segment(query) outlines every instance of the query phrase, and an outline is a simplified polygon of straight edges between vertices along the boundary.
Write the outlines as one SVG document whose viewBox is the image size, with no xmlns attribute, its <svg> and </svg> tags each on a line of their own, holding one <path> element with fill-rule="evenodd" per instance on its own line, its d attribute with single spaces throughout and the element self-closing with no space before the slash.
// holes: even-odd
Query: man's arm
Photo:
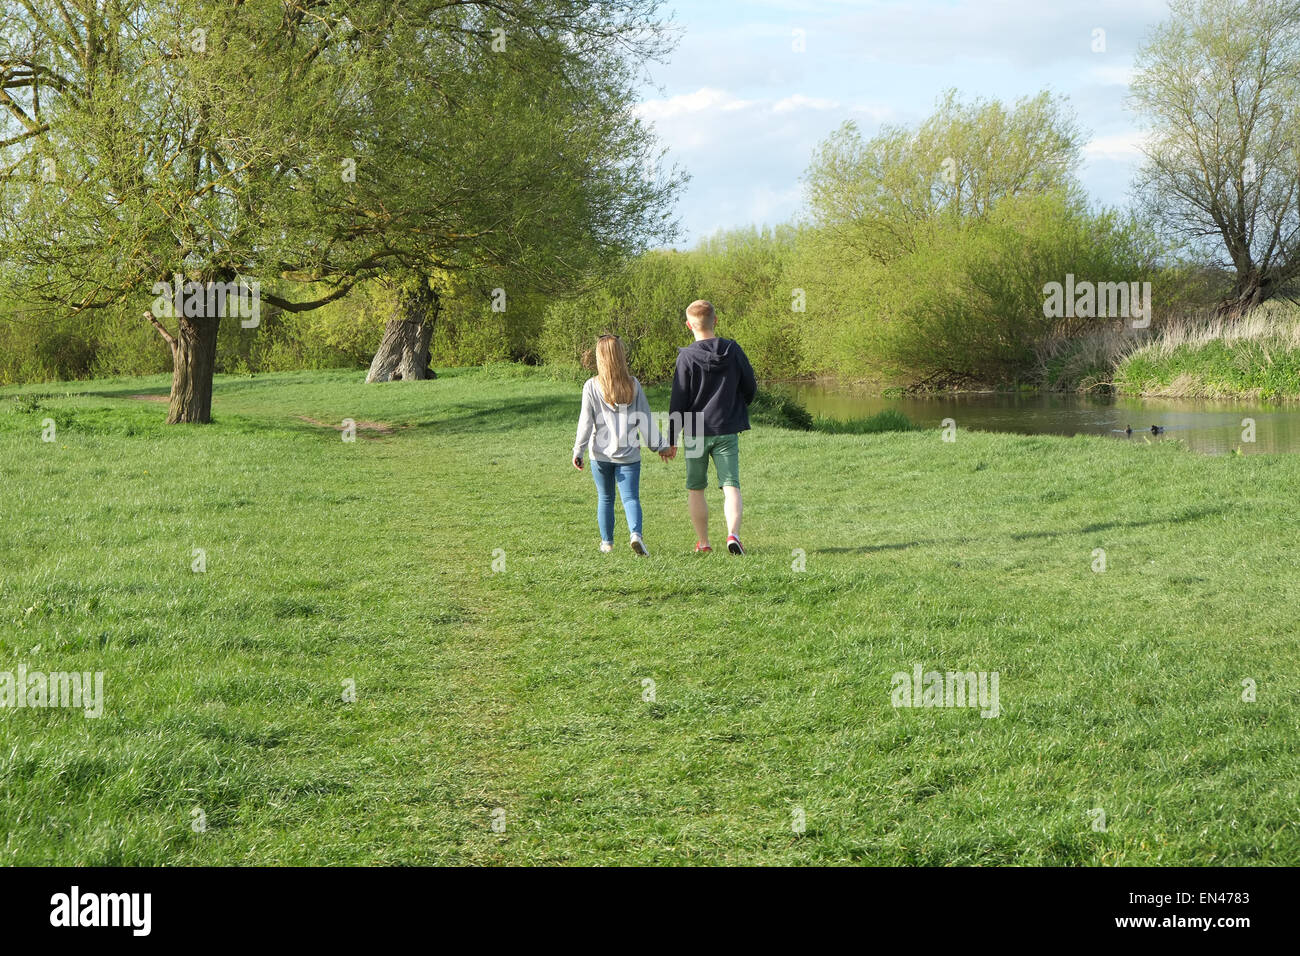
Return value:
<svg viewBox="0 0 1300 956">
<path fill-rule="evenodd" d="M 756 394 L 756 380 L 753 368 L 743 350 L 737 345 L 736 355 L 740 376 L 739 392 L 746 405 L 752 404 Z"/>
<path fill-rule="evenodd" d="M 679 424 L 684 421 L 683 416 L 688 410 L 689 392 L 686 377 L 686 364 L 679 352 L 675 368 L 671 392 L 669 410 L 668 444 L 674 447 L 677 443 L 677 433 Z"/>
</svg>

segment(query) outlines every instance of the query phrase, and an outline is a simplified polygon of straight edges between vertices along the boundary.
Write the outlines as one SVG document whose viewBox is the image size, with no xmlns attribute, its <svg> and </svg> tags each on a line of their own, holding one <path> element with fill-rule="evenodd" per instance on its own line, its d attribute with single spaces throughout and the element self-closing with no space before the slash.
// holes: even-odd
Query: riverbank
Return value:
<svg viewBox="0 0 1300 956">
<path fill-rule="evenodd" d="M 1229 399 L 1277 402 L 1300 400 L 1300 309 L 1288 302 L 1272 301 L 1239 320 L 1221 320 L 1208 313 L 1165 321 L 1151 332 L 1111 329 L 1046 343 L 1039 349 L 1038 380 L 1048 391 L 1109 392 L 1117 395 L 1193 399 Z"/>
<path fill-rule="evenodd" d="M 1114 385 L 1118 393 L 1170 397 L 1257 399 L 1267 401 L 1300 401 L 1300 318 L 1293 309 L 1264 309 L 1236 322 L 1212 321 L 1176 323 L 1165 328 L 1151 341 L 1125 355 L 1115 370 Z"/>
<path fill-rule="evenodd" d="M 1158 398 L 1234 400 L 1280 403 L 1300 401 L 1300 307 L 1273 301 L 1242 320 L 1228 321 L 1206 317 L 1171 320 L 1150 333 L 1112 328 L 1067 339 L 1052 339 L 1039 346 L 1035 369 L 1019 387 L 913 391 L 903 384 L 815 377 L 778 383 L 794 391 L 841 389 L 847 393 L 875 393 L 887 398 L 1066 393 Z"/>
<path fill-rule="evenodd" d="M 212 426 L 163 427 L 164 376 L 0 392 L 0 528 L 0 657 L 33 670 L 104 672 L 104 716 L 50 708 L 0 712 L 3 862 L 80 864 L 559 863 L 614 864 L 1296 864 L 1300 859 L 1293 790 L 1300 768 L 1293 666 L 1300 649 L 1292 613 L 1300 594 L 1292 566 L 1300 456 L 1198 457 L 1170 445 L 958 432 L 951 444 L 936 430 L 845 437 L 759 425 L 742 439 L 746 558 L 692 555 L 681 465 L 646 456 L 641 485 L 649 560 L 619 546 L 612 556 L 597 553 L 592 478 L 569 465 L 577 389 L 541 374 L 446 369 L 436 381 L 365 386 L 355 371 L 219 377 Z M 1000 675 L 997 717 L 966 707 L 895 707 L 896 676 L 919 668 Z M 343 419 L 358 423 L 357 442 L 341 441 Z M 56 441 L 41 442 L 44 419 L 57 422 Z"/>
</svg>

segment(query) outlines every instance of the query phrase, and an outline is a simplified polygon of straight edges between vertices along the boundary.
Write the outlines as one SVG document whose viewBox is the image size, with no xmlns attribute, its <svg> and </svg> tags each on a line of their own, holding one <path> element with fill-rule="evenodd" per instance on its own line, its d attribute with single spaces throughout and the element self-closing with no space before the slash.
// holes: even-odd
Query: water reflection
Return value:
<svg viewBox="0 0 1300 956">
<path fill-rule="evenodd" d="M 954 418 L 959 428 L 1024 434 L 1107 435 L 1123 441 L 1181 441 L 1200 453 L 1223 454 L 1239 449 L 1244 453 L 1300 452 L 1300 405 L 1262 405 L 1250 402 L 1141 398 L 1111 398 L 1050 394 L 966 394 L 931 397 L 886 398 L 849 388 L 822 384 L 798 384 L 789 387 L 812 413 L 847 419 L 870 416 L 886 408 L 897 408 L 922 427 L 938 427 L 944 418 Z M 1248 441 L 1249 433 L 1244 419 L 1254 420 L 1254 442 Z M 1153 435 L 1152 425 L 1161 431 Z"/>
</svg>

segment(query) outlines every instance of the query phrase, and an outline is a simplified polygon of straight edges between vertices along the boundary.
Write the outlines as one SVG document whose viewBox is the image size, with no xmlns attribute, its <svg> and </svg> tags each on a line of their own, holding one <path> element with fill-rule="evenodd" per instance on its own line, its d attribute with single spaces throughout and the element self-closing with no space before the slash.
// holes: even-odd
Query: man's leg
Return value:
<svg viewBox="0 0 1300 956">
<path fill-rule="evenodd" d="M 739 532 L 743 513 L 743 505 L 740 487 L 727 485 L 723 487 L 724 499 L 724 511 L 729 535 L 739 536 Z"/>
<path fill-rule="evenodd" d="M 706 492 L 708 485 L 708 457 L 710 439 L 700 436 L 686 444 L 686 486 L 688 490 L 688 509 L 699 545 L 709 546 L 708 521 L 708 507 L 706 497 Z"/>
<path fill-rule="evenodd" d="M 696 534 L 697 542 L 705 546 L 709 546 L 708 523 L 708 508 L 705 490 L 701 489 L 689 489 L 688 494 L 688 503 L 690 518 Z"/>
<path fill-rule="evenodd" d="M 713 458 L 724 497 L 724 512 L 726 519 L 728 534 L 738 537 L 743 513 L 743 507 L 739 479 L 739 446 L 738 435 L 732 434 L 718 437 L 713 450 Z"/>
<path fill-rule="evenodd" d="M 727 535 L 740 541 L 740 520 L 745 511 L 740 495 L 740 436 L 736 434 L 720 434 L 714 443 L 714 467 L 718 469 L 718 483 L 723 488 L 723 514 L 727 515 Z M 728 540 L 727 549 L 739 554 L 744 554 L 744 549 Z"/>
</svg>

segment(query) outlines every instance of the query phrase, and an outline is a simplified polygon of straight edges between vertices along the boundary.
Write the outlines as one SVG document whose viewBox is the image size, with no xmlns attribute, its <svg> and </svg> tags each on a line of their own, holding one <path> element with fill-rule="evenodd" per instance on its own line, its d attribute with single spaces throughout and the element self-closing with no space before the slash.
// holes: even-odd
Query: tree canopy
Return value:
<svg viewBox="0 0 1300 956">
<path fill-rule="evenodd" d="M 595 5 L 574 0 L 315 0 L 246 3 L 229 0 L 19 0 L 0 21 L 0 251 L 24 300 L 61 308 L 96 309 L 149 299 L 154 283 L 179 275 L 198 282 L 261 281 L 261 300 L 284 310 L 310 309 L 340 297 L 360 281 L 383 276 L 410 287 L 449 272 L 486 266 L 508 271 L 530 287 L 559 287 L 586 271 L 672 233 L 668 204 L 680 177 L 664 168 L 652 137 L 630 112 L 637 70 L 666 44 L 657 0 L 625 0 Z M 205 357 L 221 315 L 184 316 L 173 333 L 152 317 L 197 382 L 174 381 L 172 420 L 207 420 L 211 367 Z"/>
<path fill-rule="evenodd" d="M 1295 0 L 1172 0 L 1170 17 L 1153 32 L 1139 55 L 1131 100 L 1150 125 L 1144 164 L 1138 179 L 1138 196 L 1167 233 L 1236 275 L 1234 292 L 1221 311 L 1237 316 L 1286 289 L 1300 273 L 1300 3 Z"/>
<path fill-rule="evenodd" d="M 998 101 L 961 102 L 955 91 L 947 92 L 931 115 L 916 127 L 887 125 L 866 141 L 855 123 L 847 122 L 817 148 L 805 176 L 812 223 L 831 232 L 846 254 L 885 263 L 916 249 L 926 227 L 941 218 L 980 219 L 1003 197 L 1047 191 L 1072 184 L 1080 159 L 1082 137 L 1073 116 L 1063 101 L 1044 92 L 1008 108 Z"/>
</svg>

